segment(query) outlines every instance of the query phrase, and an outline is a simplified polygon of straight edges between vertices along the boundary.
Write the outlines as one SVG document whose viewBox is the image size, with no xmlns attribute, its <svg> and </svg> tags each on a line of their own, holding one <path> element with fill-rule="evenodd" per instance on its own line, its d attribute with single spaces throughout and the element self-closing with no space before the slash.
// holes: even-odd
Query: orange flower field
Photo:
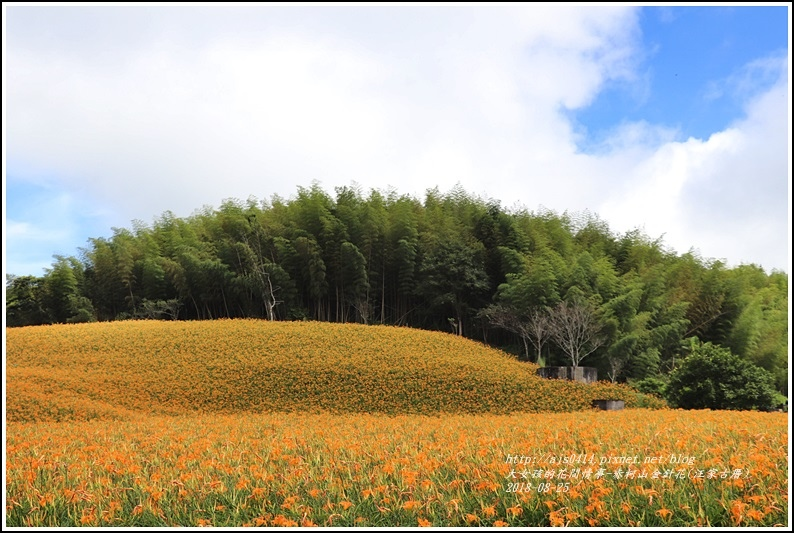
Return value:
<svg viewBox="0 0 794 533">
<path fill-rule="evenodd" d="M 491 413 L 563 411 L 590 408 L 592 398 L 623 398 L 629 406 L 662 406 L 664 402 L 644 396 L 629 388 L 605 383 L 590 385 L 540 379 L 535 373 L 537 365 L 520 362 L 502 352 L 454 335 L 405 328 L 312 322 L 270 322 L 259 320 L 222 320 L 205 322 L 136 321 L 15 328 L 7 329 L 7 418 L 11 421 L 80 420 L 95 418 L 123 418 L 131 413 L 180 414 L 187 412 L 299 411 L 437 414 L 441 412 Z"/>
<path fill-rule="evenodd" d="M 146 416 L 111 423 L 104 421 L 9 424 L 7 448 L 7 525 L 221 526 L 258 525 L 382 526 L 549 525 L 711 525 L 718 526 L 786 524 L 788 482 L 786 417 L 780 414 L 626 410 L 622 412 L 597 412 L 500 415 L 398 416 L 297 414 Z M 667 470 L 680 471 L 680 465 L 669 463 L 671 455 L 695 458 L 685 465 L 686 478 L 671 477 Z M 604 459 L 637 455 L 639 465 L 599 464 Z M 578 458 L 596 463 L 550 464 L 551 458 Z M 533 464 L 515 464 L 508 461 L 522 456 Z M 663 464 L 644 463 L 646 457 L 662 458 Z M 597 478 L 599 467 L 609 472 Z"/>
<path fill-rule="evenodd" d="M 601 383 L 589 386 L 535 378 L 533 365 L 518 362 L 502 353 L 451 335 L 385 327 L 251 321 L 168 323 L 150 321 L 7 329 L 6 526 L 737 526 L 788 525 L 788 418 L 782 413 L 696 411 L 639 408 L 661 404 L 629 389 Z M 632 408 L 613 413 L 588 409 L 590 398 L 622 396 Z"/>
</svg>

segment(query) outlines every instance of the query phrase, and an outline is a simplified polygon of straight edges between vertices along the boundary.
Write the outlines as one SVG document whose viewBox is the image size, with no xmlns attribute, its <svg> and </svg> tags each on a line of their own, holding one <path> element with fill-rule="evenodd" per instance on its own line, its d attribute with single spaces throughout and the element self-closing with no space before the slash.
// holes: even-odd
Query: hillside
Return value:
<svg viewBox="0 0 794 533">
<path fill-rule="evenodd" d="M 124 418 L 135 412 L 161 414 L 303 411 L 314 412 L 359 412 L 395 414 L 484 413 L 567 411 L 589 408 L 592 399 L 606 397 L 626 399 L 627 407 L 658 404 L 626 387 L 605 384 L 587 385 L 538 379 L 535 365 L 519 362 L 507 354 L 455 335 L 404 328 L 311 322 L 272 322 L 249 319 L 183 322 L 139 321 L 42 326 L 7 329 L 7 421 L 19 421 Z"/>
<path fill-rule="evenodd" d="M 315 320 L 325 322 L 391 324 L 436 331 L 450 331 L 498 347 L 523 348 L 524 359 L 536 361 L 539 354 L 549 365 L 567 365 L 570 357 L 554 340 L 533 351 L 527 344 L 526 325 L 537 313 L 546 316 L 564 303 L 584 305 L 599 324 L 604 342 L 586 360 L 606 376 L 612 360 L 622 360 L 620 380 L 666 379 L 694 338 L 730 349 L 732 353 L 772 373 L 779 393 L 788 391 L 788 276 L 782 272 L 767 273 L 757 265 L 728 266 L 692 253 L 677 255 L 662 242 L 637 231 L 617 234 L 595 215 L 507 209 L 457 188 L 446 194 L 429 190 L 424 200 L 391 192 L 387 196 L 372 190 L 368 196 L 349 188 L 340 188 L 334 198 L 315 185 L 290 199 L 265 202 L 227 200 L 215 210 L 207 207 L 184 219 L 167 212 L 148 225 L 136 220 L 132 228 L 114 228 L 110 238 L 92 238 L 76 258 L 58 255 L 44 276 L 9 276 L 6 282 L 6 326 L 21 326 L 142 319 L 197 320 L 259 318 L 281 321 Z"/>
</svg>

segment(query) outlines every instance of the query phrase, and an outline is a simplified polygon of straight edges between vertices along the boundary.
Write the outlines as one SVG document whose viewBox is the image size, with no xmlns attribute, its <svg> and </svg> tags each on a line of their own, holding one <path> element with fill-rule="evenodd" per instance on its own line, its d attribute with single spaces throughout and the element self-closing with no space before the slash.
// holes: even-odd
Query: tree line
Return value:
<svg viewBox="0 0 794 533">
<path fill-rule="evenodd" d="M 183 219 L 166 212 L 150 225 L 135 221 L 130 228 L 114 228 L 111 238 L 93 238 L 73 257 L 56 256 L 43 276 L 7 276 L 6 323 L 10 326 L 147 318 L 181 320 L 252 317 L 274 320 L 310 320 L 388 324 L 448 331 L 513 351 L 521 358 L 547 364 L 587 364 L 614 381 L 640 380 L 667 376 L 696 343 L 712 343 L 772 373 L 777 389 L 787 394 L 788 275 L 777 270 L 769 274 L 755 264 L 728 268 L 723 262 L 703 259 L 692 251 L 678 255 L 638 230 L 616 235 L 594 214 L 503 208 L 499 202 L 470 195 L 459 186 L 446 193 L 431 188 L 422 200 L 390 191 L 372 190 L 365 194 L 355 186 L 337 188 L 333 197 L 315 184 L 288 200 L 225 200 L 218 209 L 206 207 Z"/>
</svg>

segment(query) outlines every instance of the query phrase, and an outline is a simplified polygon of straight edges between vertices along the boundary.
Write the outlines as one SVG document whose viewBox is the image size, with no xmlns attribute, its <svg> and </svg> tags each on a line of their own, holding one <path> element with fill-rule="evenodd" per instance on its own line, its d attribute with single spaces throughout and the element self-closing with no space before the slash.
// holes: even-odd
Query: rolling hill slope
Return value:
<svg viewBox="0 0 794 533">
<path fill-rule="evenodd" d="M 19 421 L 124 418 L 136 412 L 162 414 L 295 411 L 312 412 L 360 412 L 393 414 L 494 413 L 586 410 L 593 398 L 624 398 L 628 407 L 661 405 L 659 401 L 644 396 L 627 387 L 604 384 L 586 385 L 537 378 L 535 365 L 519 362 L 508 354 L 451 334 L 395 327 L 311 322 L 270 322 L 258 320 L 221 320 L 196 322 L 126 321 L 122 322 L 7 328 L 7 421 Z"/>
</svg>

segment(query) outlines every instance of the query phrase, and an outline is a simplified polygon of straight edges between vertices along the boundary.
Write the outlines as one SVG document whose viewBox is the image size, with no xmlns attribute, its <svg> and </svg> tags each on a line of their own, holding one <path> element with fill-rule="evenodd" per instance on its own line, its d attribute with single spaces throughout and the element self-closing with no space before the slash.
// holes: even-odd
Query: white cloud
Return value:
<svg viewBox="0 0 794 533">
<path fill-rule="evenodd" d="M 606 76 L 621 75 L 634 25 L 633 12 L 621 9 L 510 10 L 498 16 L 487 10 L 459 10 L 456 25 L 444 26 L 444 17 L 425 15 L 439 24 L 420 26 L 411 56 L 394 58 L 394 51 L 376 41 L 350 42 L 330 31 L 312 36 L 299 29 L 263 32 L 261 39 L 220 37 L 192 49 L 159 38 L 124 55 L 124 62 L 113 68 L 49 50 L 47 54 L 21 51 L 9 56 L 14 77 L 9 85 L 9 152 L 15 160 L 68 174 L 70 179 L 89 184 L 131 216 L 145 218 L 141 205 L 154 214 L 170 208 L 179 213 L 224 197 L 294 193 L 296 186 L 317 178 L 330 187 L 354 179 L 371 186 L 391 184 L 417 194 L 433 183 L 446 187 L 458 181 L 474 186 L 492 173 L 521 184 L 518 171 L 528 172 L 574 150 L 569 125 L 557 112 L 558 106 L 579 107 L 591 100 Z M 372 24 L 383 23 L 389 14 L 379 11 Z"/>
<path fill-rule="evenodd" d="M 32 274 L 39 275 L 52 264 L 54 255 L 73 256 L 78 255 L 78 248 L 87 246 L 88 237 L 109 237 L 111 225 L 120 225 L 110 212 L 93 202 L 88 195 L 62 191 L 45 186 L 19 187 L 18 183 L 10 189 L 14 199 L 5 198 L 13 203 L 11 213 L 7 212 L 3 229 L 5 251 L 3 259 L 7 272 L 18 274 Z"/>
<path fill-rule="evenodd" d="M 743 66 L 735 72 L 723 79 L 715 80 L 710 83 L 704 94 L 704 100 L 714 100 L 727 96 L 742 101 L 746 101 L 758 96 L 763 92 L 767 91 L 779 81 L 781 72 L 787 70 L 788 57 L 785 50 L 770 56 L 756 59 Z"/>
<path fill-rule="evenodd" d="M 395 187 L 398 192 L 419 195 L 434 185 L 446 191 L 459 181 L 467 191 L 484 191 L 509 205 L 519 198 L 525 205 L 575 210 L 590 208 L 625 230 L 643 223 L 652 235 L 666 233 L 674 246 L 699 245 L 705 254 L 708 224 L 690 225 L 698 211 L 685 201 L 721 172 L 745 167 L 745 175 L 754 175 L 761 154 L 768 158 L 769 191 L 780 195 L 779 145 L 765 140 L 786 124 L 759 99 L 748 111 L 747 120 L 707 140 L 671 143 L 671 132 L 649 124 L 624 124 L 598 156 L 578 153 L 577 135 L 563 111 L 588 105 L 610 79 L 647 88 L 636 68 L 638 23 L 635 9 L 547 5 L 540 7 L 455 8 L 255 9 L 235 15 L 233 10 L 130 10 L 129 21 L 142 31 L 133 33 L 116 17 L 93 16 L 81 39 L 61 27 L 86 22 L 74 12 L 61 21 L 37 18 L 29 35 L 17 28 L 9 31 L 7 114 L 9 168 L 19 176 L 56 175 L 64 187 L 88 190 L 123 219 L 149 220 L 169 209 L 182 216 L 206 204 L 217 206 L 223 198 L 289 196 L 316 179 L 328 190 L 355 181 L 367 188 Z M 780 267 L 780 255 L 720 241 L 713 255 L 750 255 Z M 725 205 L 700 204 L 709 210 L 721 210 Z M 733 153 L 730 165 L 717 162 Z M 745 180 L 732 171 L 730 179 Z M 90 53 L 93 34 L 96 54 Z"/>
<path fill-rule="evenodd" d="M 3 260 L 9 273 L 32 273 L 41 274 L 45 268 L 51 264 L 53 254 L 73 255 L 76 251 L 62 249 L 62 244 L 72 238 L 72 230 L 67 221 L 62 221 L 62 225 L 55 225 L 49 220 L 41 220 L 36 223 L 7 219 L 4 225 L 4 234 L 6 250 L 14 250 L 14 254 L 10 255 L 6 254 Z M 42 247 L 48 248 L 48 252 L 42 255 L 40 251 Z"/>
<path fill-rule="evenodd" d="M 621 229 L 642 225 L 651 236 L 665 235 L 665 242 L 681 253 L 694 246 L 705 257 L 727 260 L 728 264 L 755 263 L 768 268 L 787 269 L 790 262 L 790 239 L 787 226 L 789 192 L 785 179 L 788 175 L 790 146 L 788 77 L 787 68 L 778 62 L 778 81 L 772 88 L 748 101 L 745 118 L 703 140 L 691 138 L 684 142 L 667 142 L 647 158 L 638 158 L 628 190 L 607 200 L 599 211 Z"/>
<path fill-rule="evenodd" d="M 6 237 L 13 241 L 21 243 L 33 240 L 55 243 L 67 236 L 68 232 L 62 229 L 58 230 L 36 226 L 28 222 L 23 222 L 8 219 L 4 229 Z"/>
</svg>

